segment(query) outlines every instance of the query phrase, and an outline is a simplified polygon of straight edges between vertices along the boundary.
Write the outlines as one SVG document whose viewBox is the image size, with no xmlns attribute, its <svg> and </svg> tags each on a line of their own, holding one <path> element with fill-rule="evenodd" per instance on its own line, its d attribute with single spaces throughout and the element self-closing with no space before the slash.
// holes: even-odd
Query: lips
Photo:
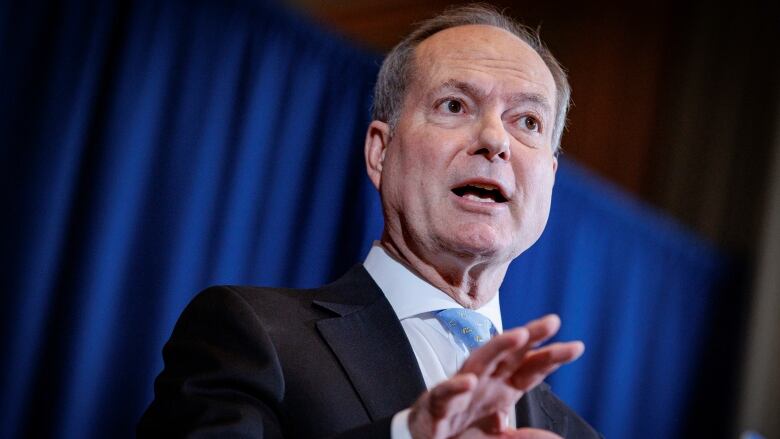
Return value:
<svg viewBox="0 0 780 439">
<path fill-rule="evenodd" d="M 464 182 L 450 190 L 459 197 L 483 203 L 504 203 L 509 200 L 499 184 L 491 182 L 480 181 Z"/>
</svg>

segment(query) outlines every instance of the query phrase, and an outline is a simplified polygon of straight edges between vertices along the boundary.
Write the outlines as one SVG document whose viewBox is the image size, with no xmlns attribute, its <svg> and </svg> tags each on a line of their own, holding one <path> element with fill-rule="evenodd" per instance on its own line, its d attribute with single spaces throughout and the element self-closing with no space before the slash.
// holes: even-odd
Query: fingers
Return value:
<svg viewBox="0 0 780 439">
<path fill-rule="evenodd" d="M 503 439 L 563 439 L 555 433 L 549 431 L 537 429 L 529 428 L 523 428 L 515 430 L 507 431 L 500 437 Z"/>
<path fill-rule="evenodd" d="M 511 375 L 508 380 L 511 385 L 517 389 L 526 391 L 536 386 L 559 367 L 564 364 L 574 361 L 582 355 L 584 351 L 584 343 L 575 340 L 574 342 L 554 343 L 537 350 L 529 352 Z"/>
<path fill-rule="evenodd" d="M 481 432 L 494 435 L 500 433 L 505 427 L 506 413 L 498 412 L 498 411 L 482 418 L 470 426 L 479 429 Z"/>
<path fill-rule="evenodd" d="M 560 366 L 575 360 L 581 356 L 584 351 L 584 345 L 580 342 L 554 343 L 539 349 L 532 349 L 552 337 L 559 331 L 561 323 L 559 317 L 551 314 L 530 322 L 523 327 L 527 329 L 529 335 L 526 343 L 502 357 L 492 374 L 494 378 L 507 381 L 510 385 L 518 390 L 527 391 L 537 385 Z"/>
<path fill-rule="evenodd" d="M 507 375 L 515 369 L 515 365 L 523 359 L 527 351 L 533 347 L 537 346 L 555 335 L 559 329 L 561 324 L 560 319 L 557 315 L 551 314 L 530 322 L 522 327 L 508 331 L 493 338 L 484 346 L 474 352 L 463 365 L 461 371 L 478 375 L 493 374 L 503 360 L 506 365 L 503 371 L 499 371 L 499 374 Z"/>
<path fill-rule="evenodd" d="M 542 348 L 529 352 L 525 359 L 523 367 L 536 367 L 537 364 L 541 365 L 546 364 L 554 364 L 562 365 L 573 361 L 580 357 L 584 352 L 585 348 L 584 344 L 580 341 L 572 341 L 570 342 L 560 342 L 550 344 Z"/>
<path fill-rule="evenodd" d="M 529 332 L 529 344 L 533 347 L 535 347 L 554 336 L 560 328 L 561 324 L 560 318 L 554 314 L 550 314 L 530 322 L 525 325 Z"/>
<path fill-rule="evenodd" d="M 456 437 L 459 439 L 562 439 L 561 436 L 549 431 L 531 428 L 511 429 L 502 431 L 498 433 L 494 433 L 486 432 L 476 427 L 472 427 Z"/>
<path fill-rule="evenodd" d="M 528 323 L 524 326 L 498 335 L 470 355 L 456 376 L 439 384 L 421 397 L 413 406 L 409 416 L 409 427 L 414 437 L 497 437 L 535 439 L 558 438 L 553 434 L 539 430 L 522 429 L 518 430 L 507 429 L 499 413 L 512 408 L 521 395 L 537 385 L 548 375 L 562 365 L 577 359 L 584 352 L 584 345 L 580 342 L 553 343 L 541 348 L 537 347 L 555 335 L 559 330 L 561 323 L 557 315 L 549 315 Z"/>
<path fill-rule="evenodd" d="M 477 383 L 477 377 L 471 374 L 459 374 L 439 384 L 430 390 L 428 409 L 433 419 L 441 419 L 446 417 L 451 413 L 464 409 L 468 404 L 469 400 L 463 397 L 461 402 L 456 399 L 459 396 L 465 394 L 473 389 Z"/>
<path fill-rule="evenodd" d="M 437 385 L 429 391 L 424 393 L 412 406 L 408 418 L 408 427 L 413 438 L 440 438 L 449 437 L 461 430 L 466 426 L 452 422 L 456 415 L 466 410 L 471 400 L 471 394 L 477 383 L 477 377 L 471 374 L 459 374 Z"/>
<path fill-rule="evenodd" d="M 560 319 L 557 315 L 551 314 L 530 322 L 523 326 L 529 331 L 529 338 L 526 345 L 514 351 L 501 362 L 493 375 L 497 377 L 505 378 L 512 374 L 523 361 L 528 351 L 532 348 L 537 346 L 555 335 L 559 329 L 561 324 Z"/>
<path fill-rule="evenodd" d="M 528 344 L 529 338 L 529 331 L 524 327 L 520 327 L 496 336 L 483 346 L 473 352 L 465 362 L 461 369 L 462 373 L 472 373 L 478 375 L 492 374 L 502 360 L 514 352 Z"/>
</svg>

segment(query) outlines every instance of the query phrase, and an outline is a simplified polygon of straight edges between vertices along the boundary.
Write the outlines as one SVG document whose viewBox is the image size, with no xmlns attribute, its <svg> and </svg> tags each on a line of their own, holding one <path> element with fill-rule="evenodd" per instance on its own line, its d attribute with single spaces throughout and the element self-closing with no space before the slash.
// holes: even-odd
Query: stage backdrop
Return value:
<svg viewBox="0 0 780 439">
<path fill-rule="evenodd" d="M 377 197 L 364 174 L 362 148 L 372 86 L 380 57 L 362 51 L 277 6 L 257 1 L 48 1 L 1 3 L 0 13 L 0 142 L 3 216 L 2 265 L 0 437 L 102 438 L 131 436 L 138 417 L 151 400 L 153 380 L 162 367 L 161 349 L 182 309 L 200 288 L 221 283 L 311 287 L 329 281 L 363 258 L 382 226 Z M 549 379 L 557 393 L 607 436 L 615 438 L 671 438 L 682 430 L 717 294 L 715 287 L 728 270 L 720 256 L 694 237 L 591 176 L 564 158 L 559 169 L 550 222 L 541 241 L 514 263 L 501 291 L 506 326 L 514 326 L 547 312 L 558 312 L 563 320 L 562 339 L 582 338 L 588 346 L 585 356 Z"/>
</svg>

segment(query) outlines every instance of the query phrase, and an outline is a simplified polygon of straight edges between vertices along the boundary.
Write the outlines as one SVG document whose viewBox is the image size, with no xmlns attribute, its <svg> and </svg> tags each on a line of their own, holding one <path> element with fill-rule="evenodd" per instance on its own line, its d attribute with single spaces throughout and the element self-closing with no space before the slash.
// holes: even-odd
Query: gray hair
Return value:
<svg viewBox="0 0 780 439">
<path fill-rule="evenodd" d="M 399 118 L 408 85 L 413 78 L 414 51 L 421 42 L 434 34 L 449 28 L 466 25 L 488 25 L 508 31 L 519 38 L 537 52 L 551 72 L 556 86 L 555 121 L 552 137 L 552 151 L 557 155 L 560 149 L 560 143 L 565 124 L 570 101 L 571 90 L 565 71 L 541 40 L 538 31 L 517 22 L 489 5 L 477 3 L 448 9 L 438 16 L 421 22 L 415 30 L 389 52 L 380 69 L 374 91 L 374 99 L 372 109 L 372 119 L 387 122 L 392 133 Z"/>
</svg>

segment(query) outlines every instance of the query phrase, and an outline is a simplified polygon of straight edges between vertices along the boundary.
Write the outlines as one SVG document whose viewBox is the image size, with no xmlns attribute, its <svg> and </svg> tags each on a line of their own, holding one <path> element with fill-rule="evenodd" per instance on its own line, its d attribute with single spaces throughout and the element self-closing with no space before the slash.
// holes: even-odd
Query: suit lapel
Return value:
<svg viewBox="0 0 780 439">
<path fill-rule="evenodd" d="M 556 409 L 555 404 L 555 399 L 551 396 L 549 386 L 543 382 L 522 397 L 515 406 L 516 419 L 518 427 L 530 427 L 541 428 L 555 433 L 564 436 L 566 427 L 566 418 L 561 410 Z"/>
<path fill-rule="evenodd" d="M 369 415 L 373 421 L 389 417 L 410 406 L 426 389 L 422 375 L 411 347 L 391 306 L 381 291 L 361 265 L 357 265 L 336 282 L 321 288 L 312 305 L 334 313 L 335 317 L 319 320 L 316 324 L 317 329 L 338 359 L 353 385 Z M 541 428 L 561 434 L 566 431 L 566 419 L 556 407 L 547 384 L 542 383 L 518 401 L 515 409 L 517 425 Z"/>
<path fill-rule="evenodd" d="M 372 420 L 378 420 L 390 416 L 410 406 L 426 388 L 414 354 L 397 317 L 385 297 L 362 266 L 356 266 L 337 282 L 324 288 L 313 303 L 317 307 L 323 308 L 335 313 L 336 317 L 321 320 L 316 323 L 317 329 L 339 360 Z"/>
</svg>

